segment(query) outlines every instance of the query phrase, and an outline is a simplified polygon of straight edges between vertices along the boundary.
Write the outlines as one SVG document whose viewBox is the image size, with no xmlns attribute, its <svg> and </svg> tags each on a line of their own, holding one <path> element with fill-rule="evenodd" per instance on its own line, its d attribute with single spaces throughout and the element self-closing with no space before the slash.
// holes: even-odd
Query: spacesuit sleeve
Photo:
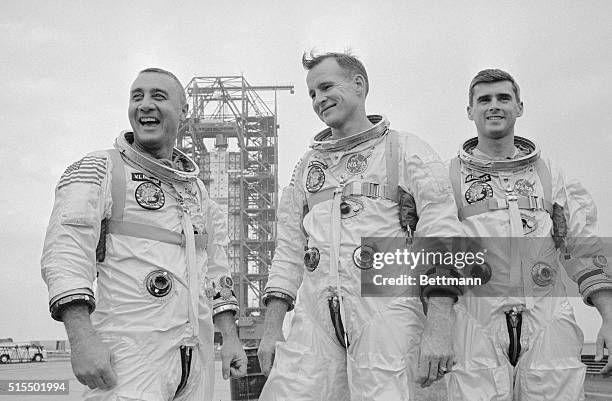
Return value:
<svg viewBox="0 0 612 401">
<path fill-rule="evenodd" d="M 293 309 L 293 305 L 303 278 L 304 264 L 303 266 L 304 248 L 307 242 L 302 223 L 306 201 L 305 195 L 300 185 L 304 169 L 302 161 L 307 157 L 303 157 L 294 169 L 290 184 L 283 190 L 278 209 L 277 238 L 275 253 L 269 275 L 264 297 L 264 304 L 271 298 L 279 298 L 286 301 L 289 306 L 289 310 Z"/>
<path fill-rule="evenodd" d="M 400 158 L 399 187 L 414 197 L 418 219 L 415 233 L 418 243 L 417 250 L 422 248 L 432 251 L 446 252 L 452 250 L 453 238 L 465 236 L 457 217 L 457 211 L 447 169 L 435 151 L 428 145 L 414 135 L 403 133 L 400 142 L 402 150 Z M 432 291 L 447 293 L 457 296 L 462 295 L 462 287 L 453 285 L 427 285 L 422 288 L 422 295 L 426 297 Z M 430 278 L 439 276 L 459 278 L 459 274 L 454 266 L 428 266 L 426 273 Z"/>
<path fill-rule="evenodd" d="M 55 200 L 45 238 L 41 262 L 41 273 L 49 291 L 49 305 L 52 317 L 56 320 L 61 320 L 62 307 L 73 302 L 82 302 L 88 305 L 91 313 L 96 308 L 92 285 L 96 275 L 96 248 L 100 235 L 101 221 L 110 216 L 112 200 L 110 194 L 111 161 L 106 152 L 96 152 L 88 155 L 68 167 L 62 175 L 55 189 Z"/>
<path fill-rule="evenodd" d="M 597 208 L 589 192 L 576 179 L 567 179 L 562 170 L 549 162 L 552 178 L 553 202 L 556 206 L 558 212 L 561 205 L 564 219 L 558 220 L 555 226 L 555 230 L 564 230 L 565 238 L 565 252 L 562 251 L 560 260 L 569 275 L 578 285 L 581 296 L 586 304 L 592 306 L 591 295 L 598 290 L 612 290 L 612 271 L 608 265 L 603 244 L 598 234 L 597 223 Z"/>
<path fill-rule="evenodd" d="M 220 206 L 206 195 L 203 203 L 203 209 L 206 213 L 206 228 L 208 235 L 207 251 L 208 261 L 208 266 L 205 286 L 212 289 L 210 294 L 212 299 L 213 316 L 219 313 L 230 310 L 236 312 L 240 309 L 233 288 L 233 283 L 227 257 L 225 250 L 229 242 L 227 231 L 227 220 L 228 216 L 224 214 Z"/>
</svg>

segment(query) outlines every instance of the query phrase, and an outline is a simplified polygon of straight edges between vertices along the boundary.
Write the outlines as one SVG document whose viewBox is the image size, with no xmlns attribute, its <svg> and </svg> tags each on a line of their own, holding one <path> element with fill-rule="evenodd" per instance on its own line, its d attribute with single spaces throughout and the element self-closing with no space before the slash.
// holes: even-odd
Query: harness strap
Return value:
<svg viewBox="0 0 612 401">
<path fill-rule="evenodd" d="M 153 240 L 178 245 L 182 247 L 186 247 L 186 238 L 185 234 L 180 233 L 159 227 L 137 223 L 122 221 L 110 220 L 107 224 L 107 233 L 111 233 L 117 235 L 122 235 Z M 195 238 L 195 246 L 199 249 L 205 249 L 208 241 L 208 234 L 194 234 Z"/>
<path fill-rule="evenodd" d="M 547 208 L 547 210 L 552 217 L 552 175 L 549 169 L 541 158 L 538 158 L 535 164 L 536 173 L 540 179 L 543 188 L 544 200 L 546 204 L 550 205 L 550 212 Z"/>
<path fill-rule="evenodd" d="M 382 198 L 399 204 L 399 193 L 398 189 L 399 177 L 399 137 L 397 131 L 389 130 L 387 136 L 385 143 L 385 155 L 387 178 L 387 184 L 383 185 L 374 182 L 364 181 L 353 181 L 345 185 L 342 191 L 342 196 L 363 196 L 371 198 Z M 308 210 L 312 210 L 316 205 L 322 202 L 333 199 L 336 188 L 329 188 L 310 195 L 307 198 Z"/>
<path fill-rule="evenodd" d="M 364 196 L 372 198 L 383 198 L 398 203 L 398 190 L 397 186 L 387 185 L 380 185 L 377 183 L 362 181 L 354 181 L 346 184 L 342 191 L 342 196 Z M 336 188 L 328 188 L 328 189 L 315 193 L 308 197 L 308 210 L 312 210 L 314 206 L 322 202 L 332 199 Z"/>
<path fill-rule="evenodd" d="M 126 187 L 125 170 L 124 163 L 119 152 L 115 149 L 108 149 L 107 151 L 111 157 L 112 163 L 112 174 L 111 191 L 112 201 L 111 220 L 119 221 L 123 221 L 123 213 L 125 205 Z"/>
<path fill-rule="evenodd" d="M 459 220 L 464 220 L 469 217 L 495 210 L 508 209 L 510 205 L 506 199 L 493 198 L 489 198 L 473 204 L 466 205 L 458 208 Z M 545 210 L 552 216 L 552 204 L 541 197 L 537 196 L 523 196 L 517 195 L 517 201 L 518 209 L 531 210 Z"/>
<path fill-rule="evenodd" d="M 392 130 L 388 130 L 387 137 L 385 141 L 385 158 L 386 164 L 387 184 L 384 189 L 382 197 L 391 200 L 396 203 L 399 203 L 398 193 L 399 179 L 399 136 L 397 131 Z"/>
<path fill-rule="evenodd" d="M 491 198 L 472 204 L 464 205 L 463 199 L 461 195 L 461 173 L 460 175 L 461 163 L 459 157 L 454 157 L 450 162 L 449 174 L 458 211 L 459 219 L 464 220 L 469 217 L 495 210 L 508 209 L 509 205 L 507 199 Z M 550 171 L 547 167 L 542 159 L 538 159 L 535 164 L 536 172 L 540 179 L 543 189 L 544 197 L 536 196 L 525 196 L 517 195 L 517 201 L 518 209 L 529 210 L 545 210 L 551 217 L 553 212 L 552 197 L 552 177 Z"/>
<path fill-rule="evenodd" d="M 450 164 L 450 179 L 457 208 L 459 209 L 463 206 L 463 201 L 461 195 L 461 182 L 460 184 L 461 176 L 460 172 L 461 164 L 461 160 L 458 156 L 451 159 Z"/>
</svg>

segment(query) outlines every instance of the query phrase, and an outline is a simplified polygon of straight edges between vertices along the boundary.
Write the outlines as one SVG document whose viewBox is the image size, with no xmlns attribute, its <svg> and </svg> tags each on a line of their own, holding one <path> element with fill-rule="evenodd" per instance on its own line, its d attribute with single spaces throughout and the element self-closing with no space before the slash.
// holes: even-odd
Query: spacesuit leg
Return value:
<svg viewBox="0 0 612 401">
<path fill-rule="evenodd" d="M 311 308 L 308 313 L 304 310 L 312 305 L 297 304 L 290 332 L 286 342 L 277 343 L 273 367 L 259 398 L 260 401 L 345 401 L 349 400 L 345 350 L 338 344 L 330 322 L 329 311 L 325 312 L 328 302 L 324 299 L 320 308 Z M 319 315 L 328 322 L 316 322 L 311 314 L 313 310 L 322 311 Z M 329 326 L 327 331 L 323 328 Z"/>
<path fill-rule="evenodd" d="M 586 367 L 580 360 L 581 350 L 583 343 L 583 335 L 580 329 L 576 324 L 570 304 L 565 300 L 550 321 L 537 324 L 538 330 L 534 332 L 534 336 L 528 349 L 521 357 L 517 366 L 518 371 L 515 384 L 515 401 L 575 401 L 584 400 L 583 388 L 586 371 Z"/>
<path fill-rule="evenodd" d="M 486 329 L 475 319 L 468 314 L 462 305 L 454 305 L 454 325 L 453 348 L 457 363 L 451 372 L 445 376 L 449 401 L 512 401 L 512 395 L 513 367 L 502 353 L 494 340 L 496 333 Z M 501 314 L 498 321 L 490 323 L 489 327 L 506 330 L 505 316 Z"/>
<path fill-rule="evenodd" d="M 181 379 L 181 358 L 179 349 L 164 347 L 163 336 L 155 335 L 144 335 L 137 338 L 107 334 L 101 334 L 102 341 L 108 345 L 114 357 L 114 369 L 118 379 L 117 385 L 109 390 L 86 390 L 83 397 L 85 401 L 120 401 L 124 400 L 163 401 L 173 398 Z M 202 373 L 195 370 L 194 375 Z"/>
<path fill-rule="evenodd" d="M 359 316 L 359 313 L 351 313 L 352 320 L 349 353 L 349 384 L 351 391 L 351 401 L 384 401 L 388 400 L 403 401 L 414 400 L 414 390 L 416 369 L 418 362 L 418 349 L 423 328 L 423 316 L 420 301 L 416 299 L 399 298 L 390 303 L 387 299 L 359 298 L 353 297 L 351 304 L 358 303 L 367 310 L 367 303 L 377 302 L 384 306 L 369 311 L 370 316 Z M 357 331 L 358 326 L 362 329 Z"/>
</svg>

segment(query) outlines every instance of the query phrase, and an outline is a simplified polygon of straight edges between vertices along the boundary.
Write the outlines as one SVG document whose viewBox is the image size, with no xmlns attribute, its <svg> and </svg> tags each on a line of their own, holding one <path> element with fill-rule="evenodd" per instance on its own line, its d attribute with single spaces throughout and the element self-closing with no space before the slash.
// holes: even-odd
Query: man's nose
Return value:
<svg viewBox="0 0 612 401">
<path fill-rule="evenodd" d="M 315 96 L 314 102 L 315 106 L 320 107 L 325 100 L 327 99 L 326 96 L 320 93 L 317 93 Z"/>
<path fill-rule="evenodd" d="M 155 107 L 151 99 L 147 98 L 144 98 L 140 103 L 138 106 L 138 110 L 145 112 L 148 111 L 152 110 Z"/>
<path fill-rule="evenodd" d="M 492 99 L 489 105 L 489 109 L 492 110 L 496 110 L 500 108 L 499 105 L 499 101 L 496 99 Z"/>
</svg>

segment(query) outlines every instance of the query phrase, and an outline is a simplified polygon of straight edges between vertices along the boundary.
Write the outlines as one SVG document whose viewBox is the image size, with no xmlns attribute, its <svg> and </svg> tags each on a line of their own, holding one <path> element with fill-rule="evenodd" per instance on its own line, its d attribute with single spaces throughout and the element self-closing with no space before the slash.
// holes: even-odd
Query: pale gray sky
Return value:
<svg viewBox="0 0 612 401">
<path fill-rule="evenodd" d="M 172 70 L 186 84 L 193 76 L 244 75 L 251 84 L 296 84 L 295 94 L 279 93 L 280 184 L 286 186 L 292 167 L 314 134 L 323 127 L 311 110 L 300 62 L 301 53 L 313 47 L 322 51 L 350 49 L 364 61 L 370 77 L 369 112 L 386 114 L 395 128 L 412 131 L 431 143 L 445 160 L 453 156 L 463 140 L 474 135 L 473 124 L 466 119 L 467 87 L 474 74 L 482 68 L 499 67 L 513 74 L 521 86 L 526 113 L 517 122 L 516 133 L 539 141 L 545 154 L 562 163 L 569 175 L 580 179 L 591 192 L 599 207 L 601 233 L 612 237 L 612 154 L 612 86 L 609 74 L 612 69 L 612 2 L 605 0 L 583 2 L 538 0 L 522 1 L 284 1 L 131 1 L 124 4 L 114 1 L 5 1 L 0 3 L 0 88 L 0 129 L 3 134 L 0 161 L 0 336 L 24 340 L 65 338 L 62 325 L 52 321 L 47 310 L 47 292 L 40 275 L 39 261 L 45 229 L 52 206 L 54 186 L 65 167 L 91 150 L 110 147 L 119 131 L 128 128 L 127 111 L 128 89 L 138 70 L 154 65 Z M 587 340 L 594 338 L 599 318 L 576 301 L 577 315 Z"/>
</svg>

